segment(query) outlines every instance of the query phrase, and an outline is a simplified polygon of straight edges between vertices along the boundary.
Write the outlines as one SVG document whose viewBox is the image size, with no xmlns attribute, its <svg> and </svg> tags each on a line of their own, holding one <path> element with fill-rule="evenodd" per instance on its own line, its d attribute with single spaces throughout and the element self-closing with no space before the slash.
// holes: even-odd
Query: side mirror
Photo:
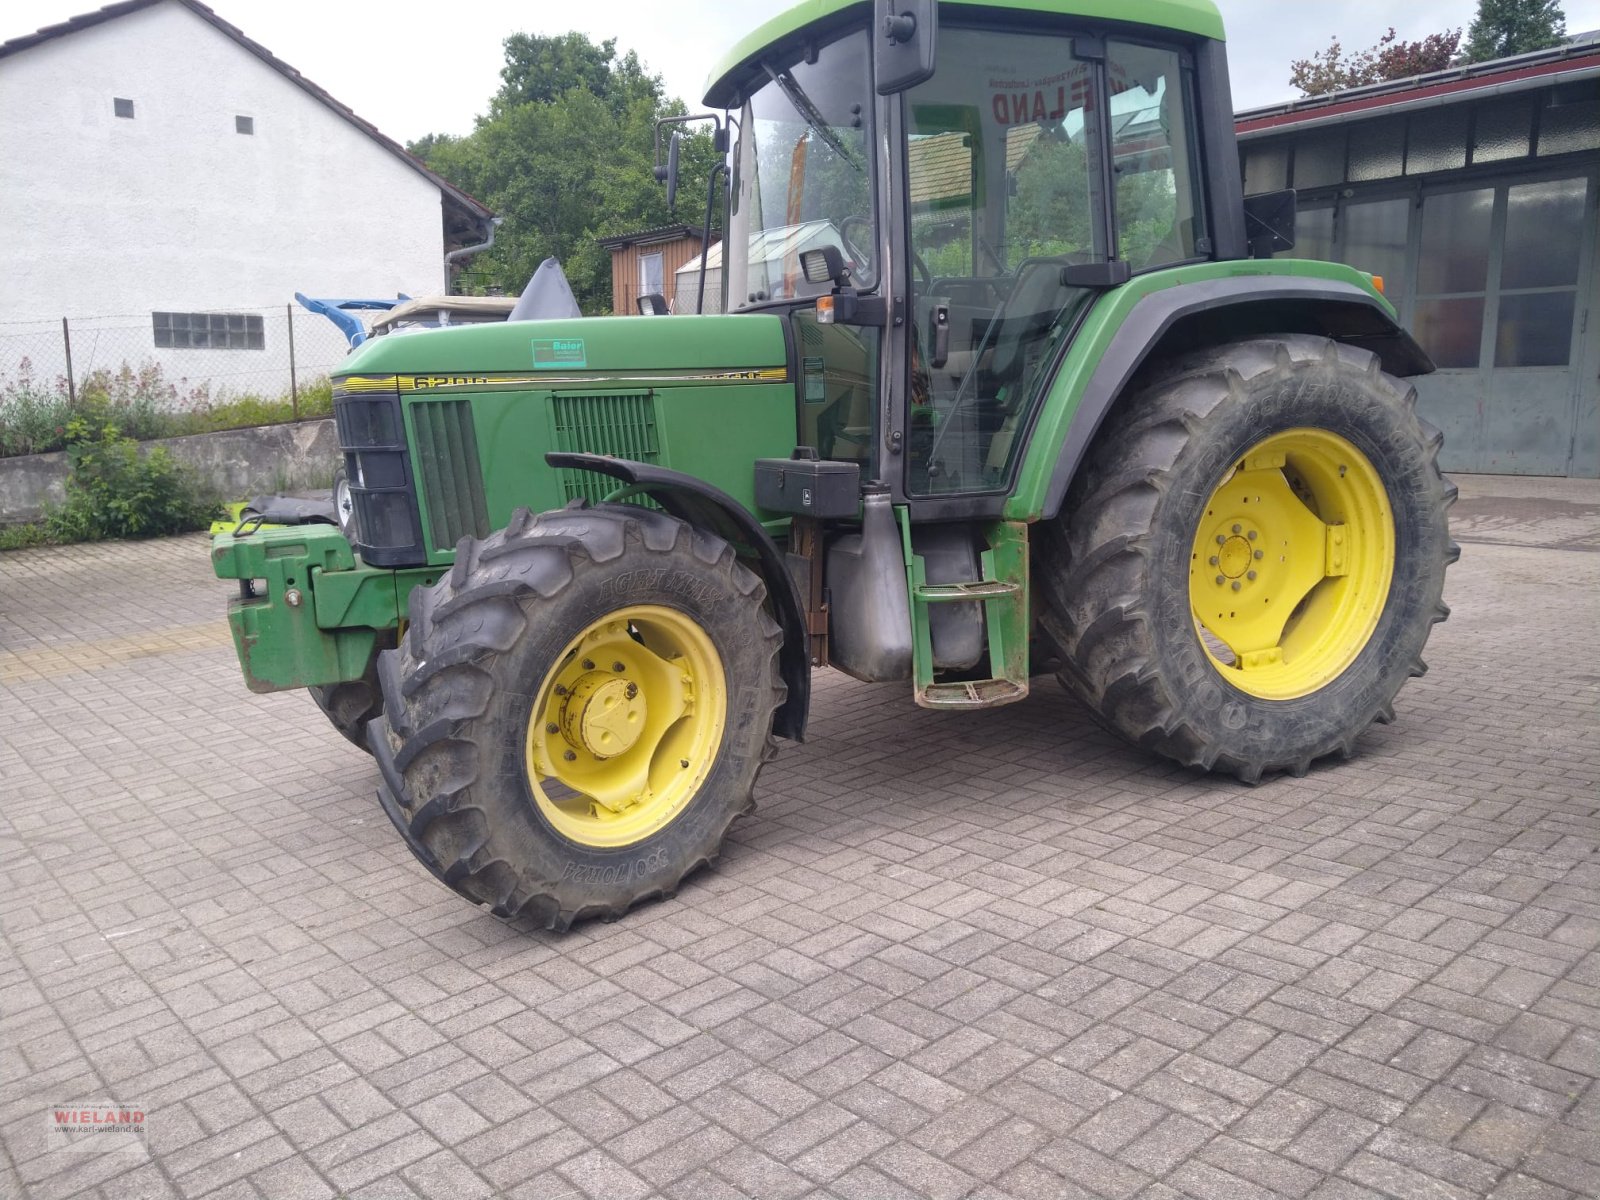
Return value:
<svg viewBox="0 0 1600 1200">
<path fill-rule="evenodd" d="M 878 95 L 896 95 L 924 81 L 934 75 L 937 26 L 937 0 L 877 0 L 875 7 L 875 24 L 872 31 L 875 85 Z"/>
<path fill-rule="evenodd" d="M 1132 277 L 1132 266 L 1126 259 L 1064 265 L 1061 272 L 1061 283 L 1062 287 L 1095 290 L 1110 290 L 1128 283 Z"/>
<path fill-rule="evenodd" d="M 666 199 L 669 213 L 675 212 L 675 203 L 678 184 L 681 132 L 675 129 L 670 138 L 666 171 Z"/>
<path fill-rule="evenodd" d="M 1293 249 L 1296 242 L 1297 204 L 1297 191 L 1289 189 L 1245 197 L 1246 234 L 1253 258 L 1269 258 L 1277 253 Z"/>
</svg>

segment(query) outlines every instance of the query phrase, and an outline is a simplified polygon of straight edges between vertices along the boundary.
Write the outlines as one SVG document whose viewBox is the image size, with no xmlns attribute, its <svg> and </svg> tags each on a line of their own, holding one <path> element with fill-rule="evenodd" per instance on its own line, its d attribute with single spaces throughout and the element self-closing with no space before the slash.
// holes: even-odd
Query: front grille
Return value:
<svg viewBox="0 0 1600 1200">
<path fill-rule="evenodd" d="M 398 389 L 352 387 L 347 379 L 335 385 L 334 413 L 354 508 L 354 547 L 368 565 L 390 567 L 413 565 L 425 561 L 426 551 L 422 544 L 409 456 L 403 433 Z"/>
<path fill-rule="evenodd" d="M 609 455 L 638 462 L 658 463 L 660 452 L 653 392 L 642 391 L 602 395 L 555 395 L 551 397 L 554 429 L 553 445 L 559 451 Z M 620 486 L 616 480 L 590 472 L 562 469 L 557 475 L 567 501 L 582 497 L 594 503 Z"/>
<path fill-rule="evenodd" d="M 411 407 L 415 439 L 415 464 L 427 512 L 430 540 L 435 550 L 449 550 L 464 536 L 487 537 L 490 531 L 481 470 L 470 405 L 468 400 L 414 401 Z"/>
</svg>

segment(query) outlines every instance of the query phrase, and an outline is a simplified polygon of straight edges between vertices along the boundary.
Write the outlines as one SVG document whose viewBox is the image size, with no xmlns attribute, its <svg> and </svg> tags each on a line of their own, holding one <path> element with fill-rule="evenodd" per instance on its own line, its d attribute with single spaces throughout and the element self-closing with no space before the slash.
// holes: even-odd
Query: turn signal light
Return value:
<svg viewBox="0 0 1600 1200">
<path fill-rule="evenodd" d="M 1386 294 L 1384 277 L 1380 275 L 1372 275 L 1371 278 L 1373 286 L 1379 294 Z"/>
<path fill-rule="evenodd" d="M 818 297 L 816 301 L 816 311 L 818 324 L 829 325 L 836 323 L 835 297 L 831 295 Z"/>
</svg>

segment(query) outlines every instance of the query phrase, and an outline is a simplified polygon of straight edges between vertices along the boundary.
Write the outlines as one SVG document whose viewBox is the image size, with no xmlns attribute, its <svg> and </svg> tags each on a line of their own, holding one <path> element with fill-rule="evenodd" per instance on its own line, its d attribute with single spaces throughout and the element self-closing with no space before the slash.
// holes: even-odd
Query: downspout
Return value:
<svg viewBox="0 0 1600 1200">
<path fill-rule="evenodd" d="M 458 248 L 447 253 L 444 258 L 445 274 L 444 287 L 448 295 L 451 284 L 450 268 L 459 261 L 493 247 L 495 240 L 496 230 L 505 221 L 503 217 L 496 216 L 488 219 L 486 240 L 480 243 Z"/>
</svg>

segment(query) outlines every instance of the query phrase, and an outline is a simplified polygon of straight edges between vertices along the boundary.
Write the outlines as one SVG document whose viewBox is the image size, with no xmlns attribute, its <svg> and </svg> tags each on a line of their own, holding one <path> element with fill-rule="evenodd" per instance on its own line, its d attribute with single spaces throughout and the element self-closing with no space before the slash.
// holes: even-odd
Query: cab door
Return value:
<svg viewBox="0 0 1600 1200">
<path fill-rule="evenodd" d="M 1196 150 L 1193 66 L 1185 49 L 1078 32 L 947 22 L 941 25 L 936 74 L 904 97 L 911 342 L 905 491 L 912 501 L 1008 494 L 1037 407 L 1096 292 L 1067 282 L 1065 268 L 1122 262 L 1134 274 L 1209 256 Z"/>
</svg>

